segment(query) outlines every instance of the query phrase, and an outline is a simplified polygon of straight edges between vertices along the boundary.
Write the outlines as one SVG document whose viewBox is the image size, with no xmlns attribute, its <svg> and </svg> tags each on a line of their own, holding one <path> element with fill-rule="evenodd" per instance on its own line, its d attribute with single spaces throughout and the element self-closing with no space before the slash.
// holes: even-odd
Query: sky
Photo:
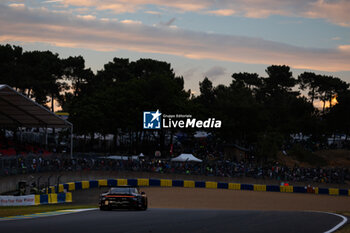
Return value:
<svg viewBox="0 0 350 233">
<path fill-rule="evenodd" d="M 0 0 L 0 44 L 20 45 L 26 50 L 50 50 L 59 54 L 62 58 L 81 55 L 85 58 L 87 67 L 91 67 L 93 71 L 103 69 L 103 65 L 116 57 L 128 58 L 133 61 L 142 58 L 150 58 L 171 63 L 176 75 L 184 77 L 186 89 L 191 89 L 194 93 L 198 93 L 198 84 L 206 76 L 216 84 L 230 84 L 232 72 L 252 72 L 266 77 L 265 68 L 271 65 L 287 65 L 291 67 L 295 78 L 304 71 L 310 71 L 320 74 L 334 75 L 350 83 L 350 0 L 174 0 L 170 1 L 158 0 Z"/>
</svg>

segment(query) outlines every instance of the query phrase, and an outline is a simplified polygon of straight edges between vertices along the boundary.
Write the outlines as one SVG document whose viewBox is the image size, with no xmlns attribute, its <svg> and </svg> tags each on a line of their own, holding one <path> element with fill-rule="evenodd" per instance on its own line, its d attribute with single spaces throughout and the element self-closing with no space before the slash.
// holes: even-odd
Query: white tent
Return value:
<svg viewBox="0 0 350 233">
<path fill-rule="evenodd" d="M 196 131 L 196 133 L 194 135 L 195 138 L 206 138 L 210 135 L 209 134 L 203 131 Z"/>
<path fill-rule="evenodd" d="M 118 160 L 122 160 L 126 161 L 130 159 L 133 160 L 137 160 L 139 159 L 138 156 L 124 156 L 113 155 L 109 156 L 103 156 L 98 158 L 105 159 Z"/>
<path fill-rule="evenodd" d="M 170 160 L 173 162 L 201 162 L 203 161 L 197 158 L 191 154 L 180 154 L 179 156 L 172 159 Z"/>
</svg>

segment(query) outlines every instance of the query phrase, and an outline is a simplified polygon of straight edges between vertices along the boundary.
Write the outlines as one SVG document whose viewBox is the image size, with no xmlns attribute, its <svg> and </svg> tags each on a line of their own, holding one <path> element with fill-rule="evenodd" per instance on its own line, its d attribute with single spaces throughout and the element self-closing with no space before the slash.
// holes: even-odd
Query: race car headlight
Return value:
<svg viewBox="0 0 350 233">
<path fill-rule="evenodd" d="M 105 200 L 105 205 L 108 205 L 109 203 L 109 201 L 107 200 Z"/>
</svg>

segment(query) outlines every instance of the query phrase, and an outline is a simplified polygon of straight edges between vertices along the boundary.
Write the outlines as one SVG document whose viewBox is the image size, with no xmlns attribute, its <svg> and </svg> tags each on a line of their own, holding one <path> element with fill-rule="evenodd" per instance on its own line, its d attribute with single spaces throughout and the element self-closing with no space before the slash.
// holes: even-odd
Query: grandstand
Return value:
<svg viewBox="0 0 350 233">
<path fill-rule="evenodd" d="M 43 106 L 40 105 L 7 85 L 0 85 L 0 129 L 9 129 L 11 130 L 21 128 L 43 128 L 46 136 L 45 142 L 47 145 L 47 128 L 66 128 L 70 129 L 71 135 L 70 155 L 72 156 L 73 152 L 73 125 L 68 121 L 58 116 Z M 0 155 L 10 156 L 14 156 L 27 153 L 38 153 L 46 155 L 51 153 L 40 146 L 27 144 L 17 144 L 13 141 L 5 138 L 0 138 Z"/>
</svg>

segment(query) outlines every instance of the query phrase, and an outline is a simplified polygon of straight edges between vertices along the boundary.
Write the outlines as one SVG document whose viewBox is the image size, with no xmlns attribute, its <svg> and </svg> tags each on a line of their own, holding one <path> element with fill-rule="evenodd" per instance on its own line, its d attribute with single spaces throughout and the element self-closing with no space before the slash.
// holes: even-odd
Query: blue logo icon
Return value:
<svg viewBox="0 0 350 233">
<path fill-rule="evenodd" d="M 143 112 L 143 129 L 160 129 L 161 127 L 161 114 L 158 109 L 156 112 L 152 111 Z"/>
</svg>

